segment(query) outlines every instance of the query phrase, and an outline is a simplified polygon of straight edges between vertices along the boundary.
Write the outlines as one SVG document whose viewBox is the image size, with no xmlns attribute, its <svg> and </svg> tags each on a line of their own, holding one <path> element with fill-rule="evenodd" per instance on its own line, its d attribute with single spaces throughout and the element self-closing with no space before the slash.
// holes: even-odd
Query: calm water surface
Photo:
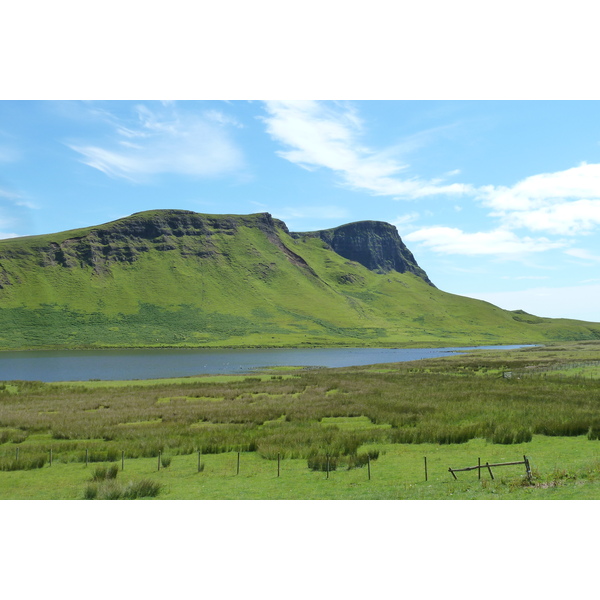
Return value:
<svg viewBox="0 0 600 600">
<path fill-rule="evenodd" d="M 120 350 L 42 351 L 12 352 L 0 353 L 0 380 L 34 380 L 46 382 L 61 381 L 82 381 L 91 379 L 119 380 L 190 376 L 204 374 L 245 374 L 264 367 L 283 366 L 345 367 L 394 362 L 399 362 L 438 357 L 475 348 L 473 347 L 456 348 L 400 349 L 352 348 L 288 349 L 126 349 Z M 515 349 L 523 346 L 486 346 L 481 349 Z"/>
</svg>

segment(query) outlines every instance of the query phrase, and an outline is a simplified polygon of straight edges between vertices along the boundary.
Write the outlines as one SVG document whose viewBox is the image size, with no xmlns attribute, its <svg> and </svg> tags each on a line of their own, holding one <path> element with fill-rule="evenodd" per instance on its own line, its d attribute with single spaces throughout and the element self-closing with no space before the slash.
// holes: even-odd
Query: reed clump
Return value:
<svg viewBox="0 0 600 600">
<path fill-rule="evenodd" d="M 100 466 L 96 467 L 92 475 L 91 481 L 99 482 L 100 481 L 115 480 L 118 474 L 118 464 L 114 464 L 107 467 L 105 466 Z"/>
<path fill-rule="evenodd" d="M 114 479 L 110 479 L 99 483 L 96 482 L 87 484 L 83 494 L 84 499 L 113 500 L 125 500 L 154 497 L 158 496 L 162 488 L 161 483 L 148 479 L 144 479 L 136 481 L 131 481 L 125 484 L 121 484 Z"/>
<path fill-rule="evenodd" d="M 18 458 L 14 457 L 12 458 L 4 457 L 0 458 L 0 471 L 7 471 L 30 470 L 42 468 L 46 463 L 47 459 L 47 455 L 38 453 L 34 455 L 22 455 Z"/>
</svg>

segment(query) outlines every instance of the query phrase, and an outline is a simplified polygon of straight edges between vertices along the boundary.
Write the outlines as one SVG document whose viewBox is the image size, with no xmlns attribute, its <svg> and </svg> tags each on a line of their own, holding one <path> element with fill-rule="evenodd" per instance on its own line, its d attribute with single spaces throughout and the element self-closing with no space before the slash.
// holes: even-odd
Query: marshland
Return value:
<svg viewBox="0 0 600 600">
<path fill-rule="evenodd" d="M 0 499 L 48 498 L 65 499 L 158 497 L 166 499 L 203 498 L 309 499 L 568 498 L 600 498 L 600 342 L 584 341 L 499 351 L 478 350 L 461 355 L 399 363 L 330 369 L 281 368 L 252 375 L 226 375 L 139 381 L 91 381 L 55 383 L 8 381 L 0 383 Z M 532 464 L 532 478 L 518 465 L 495 469 L 493 480 L 484 472 L 461 473 L 455 481 L 447 470 L 477 464 L 519 461 L 526 455 Z"/>
</svg>

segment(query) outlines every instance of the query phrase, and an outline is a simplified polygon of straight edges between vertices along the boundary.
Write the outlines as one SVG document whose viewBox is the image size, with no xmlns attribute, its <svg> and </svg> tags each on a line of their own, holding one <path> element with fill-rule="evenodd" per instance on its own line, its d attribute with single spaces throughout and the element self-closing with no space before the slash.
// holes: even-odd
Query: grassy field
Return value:
<svg viewBox="0 0 600 600">
<path fill-rule="evenodd" d="M 600 499 L 600 342 L 587 342 L 507 351 L 485 351 L 408 363 L 337 369 L 280 371 L 252 376 L 219 376 L 124 382 L 39 383 L 14 381 L 0 384 L 0 499 L 69 499 L 142 496 L 177 499 Z M 487 470 L 458 473 L 456 482 L 448 470 L 488 463 L 521 461 L 527 455 L 534 475 L 527 479 L 523 464 L 493 468 L 493 481 Z M 112 464 L 114 477 L 105 478 Z"/>
</svg>

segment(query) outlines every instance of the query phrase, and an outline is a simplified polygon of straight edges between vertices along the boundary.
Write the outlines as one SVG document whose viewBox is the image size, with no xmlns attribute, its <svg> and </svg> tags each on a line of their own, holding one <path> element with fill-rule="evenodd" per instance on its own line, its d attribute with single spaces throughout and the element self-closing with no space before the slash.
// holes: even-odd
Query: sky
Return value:
<svg viewBox="0 0 600 600">
<path fill-rule="evenodd" d="M 314 231 L 365 219 L 392 223 L 438 289 L 485 300 L 509 310 L 521 309 L 540 316 L 600 321 L 600 117 L 599 101 L 422 100 L 282 101 L 5 100 L 0 102 L 0 237 L 49 233 L 104 223 L 144 210 L 173 208 L 213 214 L 243 214 L 267 212 L 286 223 L 291 231 Z"/>
</svg>

